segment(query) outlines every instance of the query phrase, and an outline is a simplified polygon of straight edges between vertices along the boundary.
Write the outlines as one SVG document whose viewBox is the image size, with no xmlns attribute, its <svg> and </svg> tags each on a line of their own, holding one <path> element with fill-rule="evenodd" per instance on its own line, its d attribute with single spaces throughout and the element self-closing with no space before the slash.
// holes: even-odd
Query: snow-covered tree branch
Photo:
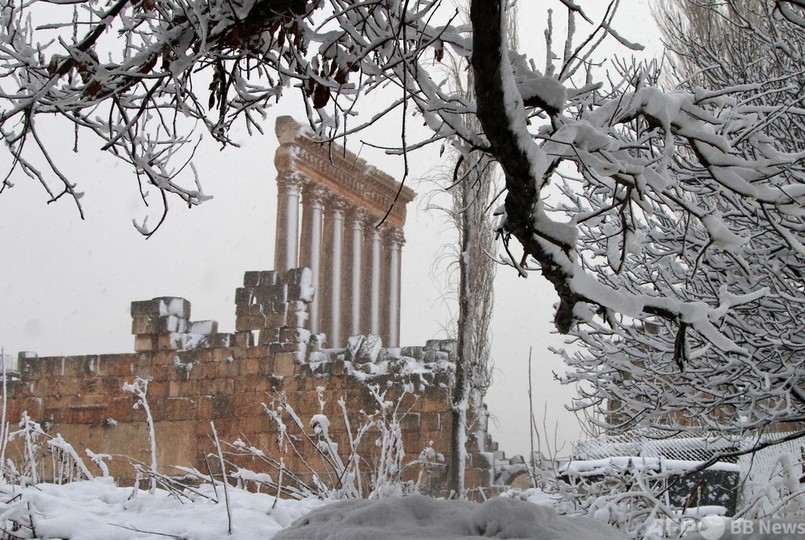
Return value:
<svg viewBox="0 0 805 540">
<path fill-rule="evenodd" d="M 803 185 L 802 91 L 801 82 L 804 29 L 776 18 L 774 2 L 727 2 L 725 6 L 680 0 L 676 7 L 665 5 L 664 34 L 679 56 L 683 90 L 669 95 L 680 101 L 677 114 L 704 120 L 709 139 L 671 128 L 684 137 L 670 142 L 678 146 L 669 153 L 667 143 L 659 147 L 664 173 L 673 183 L 649 196 L 641 186 L 623 187 L 619 200 L 603 199 L 592 181 L 584 192 L 568 180 L 562 190 L 577 208 L 587 208 L 592 200 L 618 208 L 619 219 L 601 223 L 593 206 L 588 219 L 578 220 L 582 240 L 604 264 L 589 269 L 613 288 L 649 291 L 691 309 L 676 320 L 652 317 L 643 321 L 606 313 L 605 323 L 593 321 L 575 333 L 587 352 L 566 358 L 577 370 L 572 379 L 589 382 L 579 406 L 605 409 L 604 426 L 623 430 L 646 424 L 669 431 L 703 430 L 738 435 L 757 434 L 769 429 L 800 429 L 795 423 L 805 420 L 802 379 L 805 372 L 805 342 L 798 327 L 803 315 Z M 635 124 L 629 136 L 637 144 L 651 136 L 648 117 L 645 125 Z M 642 225 L 636 228 L 622 224 L 636 221 Z"/>
<path fill-rule="evenodd" d="M 780 144 L 772 132 L 775 118 L 802 105 L 786 99 L 760 106 L 764 84 L 662 92 L 648 67 L 622 67 L 619 80 L 610 79 L 591 62 L 602 39 L 615 39 L 627 48 L 637 47 L 614 29 L 615 0 L 597 23 L 575 3 L 557 2 L 569 22 L 561 52 L 555 49 L 551 30 L 542 70 L 530 56 L 509 51 L 506 38 L 506 1 L 472 1 L 470 27 L 458 25 L 455 9 L 439 1 L 401 2 L 385 0 L 257 1 L 78 2 L 70 5 L 6 1 L 2 4 L 0 128 L 13 165 L 49 188 L 51 200 L 67 194 L 80 201 L 78 189 L 51 158 L 36 121 L 45 116 L 59 116 L 100 137 L 105 148 L 131 163 L 140 182 L 157 187 L 166 209 L 168 196 L 196 205 L 206 197 L 194 178 L 190 188 L 180 177 L 192 163 L 193 123 L 201 125 L 222 143 L 230 143 L 226 132 L 239 118 L 256 130 L 270 103 L 292 88 L 304 95 L 310 122 L 326 139 L 353 133 L 394 110 L 414 111 L 433 133 L 423 140 L 404 142 L 403 154 L 429 143 L 452 143 L 464 156 L 484 155 L 501 164 L 507 189 L 498 231 L 510 255 L 522 248 L 512 262 L 522 274 L 537 268 L 553 284 L 560 298 L 555 321 L 560 332 L 627 333 L 634 321 L 649 319 L 667 327 L 669 345 L 645 338 L 653 347 L 670 347 L 672 364 L 683 368 L 707 348 L 739 367 L 751 357 L 753 345 L 738 337 L 751 331 L 746 314 L 761 307 L 777 317 L 798 315 L 786 298 L 802 299 L 800 266 L 803 255 L 803 149 Z M 475 73 L 475 99 L 453 93 L 433 64 L 440 61 L 446 47 L 470 60 Z M 381 104 L 379 112 L 352 120 L 363 95 L 387 85 L 399 95 Z M 63 188 L 54 191 L 29 154 L 40 152 Z M 37 27 L 38 6 L 62 10 L 57 23 Z M 803 11 L 796 2 L 782 0 L 771 7 L 796 19 Z M 477 117 L 483 130 L 472 129 L 465 117 Z"/>
</svg>

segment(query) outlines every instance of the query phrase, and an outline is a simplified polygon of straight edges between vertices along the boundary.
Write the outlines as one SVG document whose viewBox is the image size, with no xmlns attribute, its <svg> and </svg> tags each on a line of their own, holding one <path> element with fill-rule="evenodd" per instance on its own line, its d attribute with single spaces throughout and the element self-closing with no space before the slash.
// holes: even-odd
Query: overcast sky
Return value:
<svg viewBox="0 0 805 540">
<path fill-rule="evenodd" d="M 152 223 L 160 212 L 155 192 L 149 197 L 155 208 L 144 208 L 135 180 L 123 163 L 97 152 L 98 143 L 87 133 L 78 139 L 80 154 L 72 154 L 73 132 L 63 124 L 47 125 L 52 137 L 62 142 L 57 158 L 82 192 L 86 219 L 81 221 L 72 201 L 66 198 L 48 206 L 43 189 L 25 177 L 16 177 L 16 187 L 0 196 L 0 269 L 0 344 L 8 354 L 31 349 L 42 356 L 126 352 L 133 351 L 129 302 L 159 296 L 183 296 L 192 302 L 192 320 L 215 319 L 224 333 L 234 331 L 234 290 L 241 284 L 244 271 L 273 268 L 276 189 L 273 158 L 277 143 L 274 134 L 275 117 L 287 114 L 303 120 L 302 110 L 290 99 L 273 108 L 264 125 L 264 134 L 251 136 L 239 131 L 234 137 L 243 147 L 221 150 L 209 141 L 203 143 L 195 161 L 206 192 L 215 198 L 191 210 L 174 200 L 166 224 L 147 241 L 131 225 L 148 214 Z M 574 391 L 553 380 L 553 373 L 565 370 L 562 361 L 548 351 L 548 346 L 562 346 L 563 339 L 552 332 L 553 289 L 537 274 L 522 280 L 511 269 L 501 268 L 497 273 L 493 339 L 494 381 L 486 400 L 493 417 L 491 433 L 508 455 L 528 453 L 528 353 L 533 346 L 534 405 L 540 422 L 547 403 L 547 429 L 551 440 L 570 441 L 579 434 L 575 418 L 563 409 Z M 403 252 L 401 336 L 402 345 L 420 345 L 430 338 L 444 338 L 453 303 L 445 297 L 445 265 L 437 262 L 444 246 L 456 238 L 439 213 L 427 210 L 422 198 L 435 188 L 425 180 L 439 162 L 437 148 L 417 153 L 411 164 L 409 185 L 420 194 L 410 206 Z M 630 40 L 642 42 L 652 53 L 660 49 L 647 1 L 624 0 L 615 27 Z M 521 15 L 521 46 L 542 65 L 544 16 L 523 3 Z M 348 147 L 398 179 L 403 172 L 402 161 L 364 147 L 355 136 Z M 399 126 L 389 122 L 360 137 L 366 140 L 388 140 L 389 134 L 399 134 Z M 598 0 L 580 3 L 599 8 Z M 606 50 L 627 52 L 610 45 Z"/>
</svg>

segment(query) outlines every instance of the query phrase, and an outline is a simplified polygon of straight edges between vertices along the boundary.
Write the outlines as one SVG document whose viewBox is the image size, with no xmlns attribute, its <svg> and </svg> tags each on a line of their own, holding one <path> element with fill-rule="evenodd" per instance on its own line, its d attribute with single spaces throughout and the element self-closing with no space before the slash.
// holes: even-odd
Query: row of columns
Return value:
<svg viewBox="0 0 805 540">
<path fill-rule="evenodd" d="M 403 233 L 398 227 L 376 226 L 381 218 L 372 216 L 363 208 L 294 172 L 284 172 L 278 180 L 278 202 L 275 268 L 280 271 L 299 266 L 311 267 L 316 294 L 309 310 L 309 322 L 311 333 L 326 333 L 329 347 L 345 346 L 347 335 L 370 334 L 379 335 L 388 347 L 399 347 L 400 276 Z M 302 210 L 302 226 L 300 231 L 300 206 Z"/>
</svg>

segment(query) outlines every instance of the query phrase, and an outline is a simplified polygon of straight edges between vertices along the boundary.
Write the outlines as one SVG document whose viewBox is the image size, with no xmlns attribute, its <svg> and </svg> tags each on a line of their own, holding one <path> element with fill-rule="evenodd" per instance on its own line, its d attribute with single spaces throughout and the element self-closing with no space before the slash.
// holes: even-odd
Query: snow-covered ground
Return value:
<svg viewBox="0 0 805 540">
<path fill-rule="evenodd" d="M 169 538 L 187 540 L 317 539 L 382 540 L 439 538 L 447 540 L 483 537 L 552 540 L 611 540 L 627 538 L 607 524 L 590 518 L 561 516 L 551 506 L 555 501 L 538 490 L 515 492 L 480 503 L 440 500 L 417 495 L 369 500 L 354 499 L 326 502 L 319 499 L 283 500 L 264 493 L 253 493 L 230 486 L 227 491 L 229 512 L 222 484 L 190 488 L 180 493 L 157 489 L 155 493 L 116 486 L 110 477 L 59 485 L 40 484 L 22 489 L 11 485 L 0 486 L 0 531 L 4 538 L 28 538 L 86 540 L 153 540 Z M 661 521 L 646 532 L 646 538 L 678 538 L 681 533 L 686 540 L 792 540 L 805 537 L 805 520 L 746 521 L 710 516 L 703 520 L 664 527 Z"/>
<path fill-rule="evenodd" d="M 151 494 L 147 491 L 117 487 L 109 477 L 58 485 L 43 484 L 4 492 L 0 509 L 0 527 L 19 538 L 69 538 L 73 540 L 120 540 L 177 538 L 200 540 L 217 540 L 228 537 L 229 521 L 222 485 L 218 484 L 216 492 L 210 484 L 202 486 L 195 492 L 186 491 L 187 497 L 179 497 L 163 490 Z M 232 524 L 232 538 L 245 539 L 269 539 L 298 518 L 325 504 L 316 498 L 301 501 L 277 500 L 268 494 L 254 493 L 231 487 L 228 491 Z"/>
<path fill-rule="evenodd" d="M 446 539 L 480 537 L 570 540 L 596 540 L 619 539 L 624 537 L 607 525 L 589 519 L 558 516 L 553 509 L 517 499 L 495 498 L 482 504 L 463 501 L 448 501 L 419 496 L 373 500 L 349 500 L 327 503 L 317 499 L 297 501 L 277 500 L 269 495 L 229 487 L 230 510 L 228 514 L 222 486 L 218 484 L 216 493 L 209 484 L 180 496 L 158 489 L 153 495 L 146 491 L 116 487 L 109 477 L 60 485 L 46 484 L 5 491 L 0 509 L 0 526 L 14 538 L 69 538 L 73 540 L 121 540 L 178 538 L 195 540 L 293 538 L 299 539 L 330 538 L 356 539 L 435 538 Z M 230 515 L 232 534 L 228 533 Z"/>
</svg>

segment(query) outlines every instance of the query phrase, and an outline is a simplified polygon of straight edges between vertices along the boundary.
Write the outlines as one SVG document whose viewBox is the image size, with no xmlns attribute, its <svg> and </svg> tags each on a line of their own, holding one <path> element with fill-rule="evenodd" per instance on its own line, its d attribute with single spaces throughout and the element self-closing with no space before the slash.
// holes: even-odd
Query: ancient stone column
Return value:
<svg viewBox="0 0 805 540">
<path fill-rule="evenodd" d="M 278 181 L 278 197 L 277 228 L 275 242 L 275 270 L 280 271 L 286 271 L 297 266 L 298 262 L 299 214 L 300 191 L 305 182 L 304 176 L 292 171 L 284 171 Z"/>
<path fill-rule="evenodd" d="M 381 269 L 382 227 L 377 227 L 371 221 L 368 225 L 368 230 L 371 240 L 371 254 L 370 311 L 370 324 L 369 333 L 376 335 L 381 335 L 380 312 L 381 278 Z"/>
<path fill-rule="evenodd" d="M 338 347 L 344 345 L 341 326 L 341 306 L 343 248 L 344 221 L 347 204 L 342 198 L 331 198 L 328 204 L 331 211 L 328 230 L 330 249 L 330 253 L 328 257 L 330 274 L 329 278 L 329 306 L 325 306 L 329 317 L 327 330 L 329 347 Z"/>
<path fill-rule="evenodd" d="M 317 185 L 309 184 L 303 192 L 303 205 L 305 216 L 304 222 L 306 235 L 304 264 L 310 268 L 313 276 L 313 286 L 316 292 L 309 309 L 310 316 L 309 323 L 309 329 L 314 334 L 320 332 L 319 318 L 320 288 L 323 218 L 323 202 L 328 193 L 326 189 Z"/>
<path fill-rule="evenodd" d="M 400 323 L 399 317 L 400 309 L 400 284 L 401 262 L 401 249 L 404 242 L 404 236 L 402 230 L 391 227 L 387 235 L 389 254 L 390 267 L 388 270 L 387 291 L 386 296 L 388 299 L 388 314 L 387 318 L 388 324 L 388 347 L 399 347 L 400 341 L 399 333 Z"/>
<path fill-rule="evenodd" d="M 357 335 L 361 333 L 361 307 L 363 274 L 362 269 L 363 233 L 363 229 L 369 214 L 362 208 L 353 208 L 350 214 L 352 234 L 351 273 L 352 271 L 351 288 L 351 335 Z"/>
<path fill-rule="evenodd" d="M 384 343 L 390 344 L 399 339 L 400 280 L 400 243 L 392 254 L 388 237 L 381 232 L 380 244 L 373 229 L 362 230 L 366 215 L 377 217 L 386 215 L 386 226 L 402 230 L 406 220 L 406 205 L 413 200 L 415 193 L 338 145 L 324 144 L 309 130 L 289 117 L 279 117 L 275 129 L 280 146 L 273 158 L 279 177 L 275 270 L 282 272 L 294 266 L 307 266 L 313 271 L 316 289 L 314 304 L 308 307 L 310 330 L 327 333 L 327 347 L 344 347 L 349 332 L 356 334 L 374 333 L 380 335 Z M 315 187 L 325 188 L 337 199 L 338 210 L 334 210 L 330 200 L 318 201 Z M 309 188 L 302 192 L 300 209 L 300 181 Z"/>
</svg>

